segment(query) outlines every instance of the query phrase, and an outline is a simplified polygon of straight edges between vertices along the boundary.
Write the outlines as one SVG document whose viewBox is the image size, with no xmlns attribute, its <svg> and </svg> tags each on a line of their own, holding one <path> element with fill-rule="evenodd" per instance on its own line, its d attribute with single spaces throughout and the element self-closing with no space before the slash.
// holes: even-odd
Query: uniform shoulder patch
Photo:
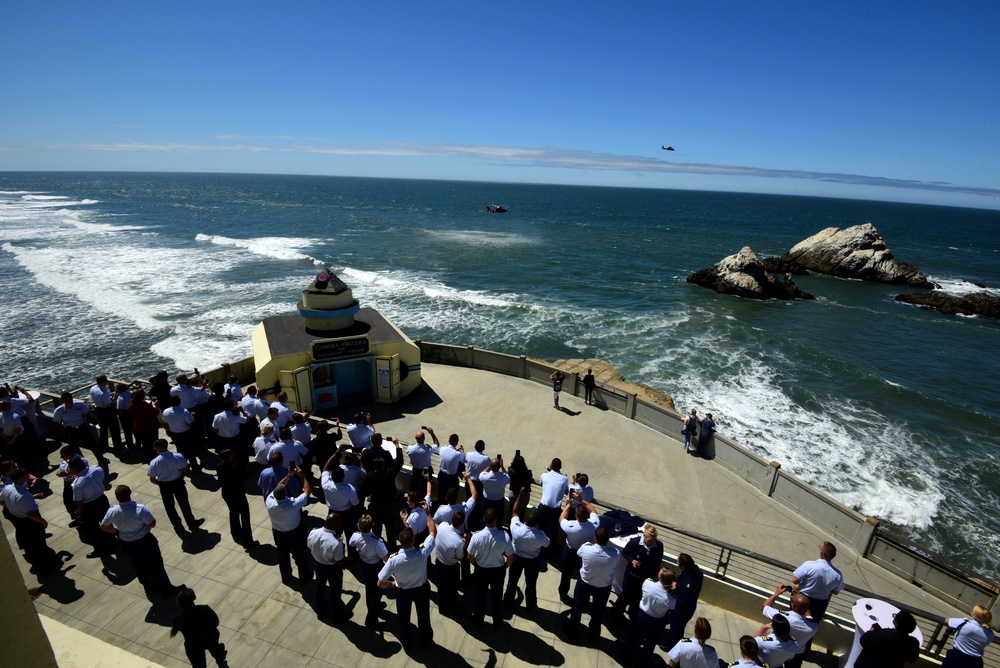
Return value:
<svg viewBox="0 0 1000 668">
<path fill-rule="evenodd" d="M 395 557 L 401 553 L 397 551 L 397 552 L 393 553 L 388 557 L 391 558 Z"/>
<path fill-rule="evenodd" d="M 761 640 L 766 641 L 771 641 L 772 639 L 772 637 L 768 635 L 766 635 L 761 637 Z"/>
<path fill-rule="evenodd" d="M 681 642 L 688 643 L 693 642 L 693 640 L 689 638 L 685 638 L 681 640 Z"/>
</svg>

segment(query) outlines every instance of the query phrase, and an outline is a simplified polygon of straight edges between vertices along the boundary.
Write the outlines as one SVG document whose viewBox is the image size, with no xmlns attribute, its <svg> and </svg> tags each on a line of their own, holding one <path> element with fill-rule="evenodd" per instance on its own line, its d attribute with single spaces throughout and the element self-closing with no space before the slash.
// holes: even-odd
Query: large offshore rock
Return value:
<svg viewBox="0 0 1000 668">
<path fill-rule="evenodd" d="M 725 258 L 714 266 L 697 271 L 687 277 L 687 282 L 706 287 L 723 294 L 730 294 L 752 299 L 813 299 L 812 295 L 799 289 L 788 275 L 784 281 L 780 281 L 767 272 L 754 252 L 748 247 L 744 247 L 740 252 Z"/>
<path fill-rule="evenodd" d="M 769 272 L 800 273 L 804 270 L 845 278 L 850 278 L 927 288 L 938 287 L 915 267 L 895 259 L 876 229 L 870 222 L 842 229 L 835 227 L 827 228 L 795 245 L 789 252 L 779 258 L 767 258 L 763 263 Z"/>
<path fill-rule="evenodd" d="M 936 310 L 942 313 L 956 315 L 976 315 L 994 318 L 1000 318 L 1000 297 L 984 292 L 976 292 L 961 297 L 957 297 L 934 291 L 936 292 L 920 292 L 897 295 L 894 299 L 901 302 L 918 305 L 924 308 Z"/>
</svg>

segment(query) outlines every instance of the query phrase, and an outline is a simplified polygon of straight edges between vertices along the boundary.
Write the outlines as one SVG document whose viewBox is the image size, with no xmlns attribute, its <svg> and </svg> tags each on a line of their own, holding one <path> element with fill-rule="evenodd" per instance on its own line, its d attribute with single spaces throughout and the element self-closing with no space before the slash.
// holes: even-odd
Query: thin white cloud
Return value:
<svg viewBox="0 0 1000 668">
<path fill-rule="evenodd" d="M 924 181 L 857 174 L 714 164 L 676 162 L 656 157 L 609 154 L 571 149 L 453 144 L 433 144 L 405 142 L 360 147 L 310 144 L 270 146 L 251 142 L 249 137 L 223 134 L 214 138 L 223 141 L 242 141 L 230 144 L 133 143 L 93 144 L 49 144 L 40 146 L 44 149 L 125 152 L 200 153 L 223 152 L 314 154 L 354 157 L 362 156 L 383 157 L 456 157 L 516 166 L 529 166 L 583 170 L 626 171 L 636 173 L 671 173 L 807 180 L 852 185 L 931 191 L 992 197 L 1000 196 L 1000 188 L 969 186 L 937 181 Z M 271 139 L 295 140 L 284 136 L 272 136 Z M 16 149 L 0 147 L 0 151 Z"/>
</svg>

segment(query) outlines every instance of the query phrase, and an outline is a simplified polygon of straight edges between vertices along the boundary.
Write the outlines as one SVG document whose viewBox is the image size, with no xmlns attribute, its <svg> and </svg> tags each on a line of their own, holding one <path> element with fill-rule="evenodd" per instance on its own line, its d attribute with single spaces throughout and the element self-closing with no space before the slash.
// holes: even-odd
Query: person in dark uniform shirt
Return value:
<svg viewBox="0 0 1000 668">
<path fill-rule="evenodd" d="M 227 651 L 224 644 L 220 642 L 219 619 L 215 612 L 208 605 L 195 605 L 196 595 L 192 589 L 182 586 L 177 596 L 177 602 L 181 610 L 180 614 L 175 618 L 170 633 L 171 638 L 180 632 L 184 639 L 185 653 L 194 668 L 206 668 L 205 652 L 208 651 L 216 661 L 220 668 L 227 668 Z"/>
<path fill-rule="evenodd" d="M 854 664 L 855 668 L 901 668 L 907 663 L 915 663 L 919 656 L 920 642 L 910 635 L 916 628 L 916 621 L 912 614 L 907 611 L 900 611 L 893 616 L 893 628 L 877 628 L 873 627 L 860 637 L 861 652 Z"/>
<path fill-rule="evenodd" d="M 641 597 L 643 582 L 656 577 L 662 565 L 663 557 L 663 543 L 659 541 L 656 528 L 650 524 L 646 524 L 642 535 L 632 538 L 621 552 L 627 566 L 623 579 L 621 592 L 611 610 L 612 616 L 620 616 L 626 611 L 633 622 L 636 617 L 636 608 Z"/>
<path fill-rule="evenodd" d="M 694 616 L 703 582 L 703 574 L 690 555 L 682 553 L 677 556 L 677 564 L 680 570 L 676 582 L 675 591 L 676 605 L 670 616 L 669 624 L 670 628 L 667 641 L 665 644 L 667 648 L 673 647 L 679 640 L 683 638 L 686 624 Z"/>
<path fill-rule="evenodd" d="M 217 472 L 222 497 L 228 507 L 229 513 L 230 530 L 233 540 L 247 551 L 260 545 L 253 537 L 249 504 L 246 496 L 245 481 L 248 475 L 245 461 L 236 461 L 232 450 L 224 449 L 219 452 L 220 462 Z"/>
</svg>

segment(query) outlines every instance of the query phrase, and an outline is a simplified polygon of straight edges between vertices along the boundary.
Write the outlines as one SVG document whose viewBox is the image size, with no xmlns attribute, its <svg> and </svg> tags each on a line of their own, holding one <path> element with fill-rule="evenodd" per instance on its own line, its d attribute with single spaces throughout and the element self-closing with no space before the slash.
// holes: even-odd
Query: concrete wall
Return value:
<svg viewBox="0 0 1000 668">
<path fill-rule="evenodd" d="M 863 556 L 927 589 L 936 596 L 966 609 L 976 602 L 1000 613 L 999 590 L 990 583 L 977 584 L 946 566 L 878 536 L 878 520 L 858 513 L 780 469 L 780 463 L 767 461 L 722 435 L 716 434 L 711 443 L 715 461 L 808 520 L 828 531 L 833 541 L 848 545 Z M 557 368 L 545 363 L 465 346 L 437 344 L 417 340 L 423 362 L 454 365 L 491 371 L 548 384 L 550 374 Z M 610 386 L 599 386 L 598 404 L 650 427 L 679 442 L 682 416 L 674 411 L 637 399 L 635 395 Z M 583 387 L 575 376 L 567 375 L 563 391 L 582 397 Z"/>
<path fill-rule="evenodd" d="M 56 668 L 57 664 L 54 653 L 28 592 L 12 551 L 5 532 L 0 530 L 0 591 L 3 591 L 3 603 L 0 607 L 0 627 L 4 631 L 0 636 L 0 654 L 3 658 L 2 665 L 47 668 Z"/>
</svg>

